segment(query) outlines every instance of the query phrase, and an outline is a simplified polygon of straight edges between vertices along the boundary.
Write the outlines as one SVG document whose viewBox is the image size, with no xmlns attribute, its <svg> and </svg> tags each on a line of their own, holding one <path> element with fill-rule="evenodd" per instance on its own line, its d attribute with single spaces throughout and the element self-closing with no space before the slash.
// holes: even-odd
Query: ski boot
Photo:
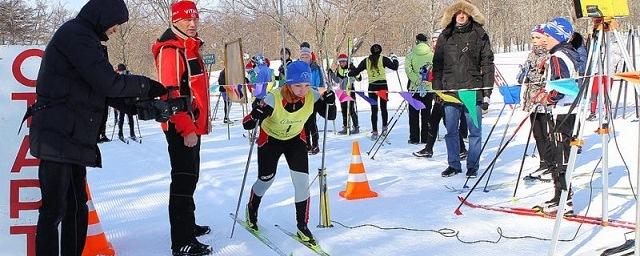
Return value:
<svg viewBox="0 0 640 256">
<path fill-rule="evenodd" d="M 97 141 L 99 143 L 108 142 L 112 141 L 105 135 L 100 135 L 100 136 Z"/>
<path fill-rule="evenodd" d="M 300 240 L 306 243 L 308 243 L 315 246 L 316 244 L 316 242 L 312 234 L 306 225 L 302 226 L 298 225 L 297 235 Z"/>
<path fill-rule="evenodd" d="M 255 231 L 258 231 L 257 218 L 257 208 L 256 210 L 252 210 L 251 203 L 249 203 L 246 208 L 245 221 L 248 227 Z"/>
<path fill-rule="evenodd" d="M 198 241 L 195 238 L 194 240 L 184 245 L 174 249 L 172 249 L 172 255 L 175 256 L 197 256 L 208 255 L 212 253 L 212 249 L 209 245 L 203 244 Z"/>
<path fill-rule="evenodd" d="M 381 135 L 386 134 L 388 131 L 388 126 L 383 126 L 382 128 Z"/>
</svg>

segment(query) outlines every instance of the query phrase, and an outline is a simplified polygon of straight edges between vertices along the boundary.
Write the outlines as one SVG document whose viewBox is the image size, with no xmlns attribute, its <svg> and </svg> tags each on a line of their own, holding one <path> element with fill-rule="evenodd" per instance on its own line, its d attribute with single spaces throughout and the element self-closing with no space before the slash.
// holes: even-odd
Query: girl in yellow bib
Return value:
<svg viewBox="0 0 640 256">
<path fill-rule="evenodd" d="M 259 122 L 260 132 L 257 140 L 258 152 L 258 178 L 252 187 L 248 204 L 246 210 L 246 222 L 253 229 L 258 230 L 257 222 L 258 210 L 262 197 L 271 185 L 275 176 L 279 158 L 283 153 L 289 166 L 295 191 L 296 220 L 298 229 L 297 234 L 302 240 L 315 244 L 314 238 L 307 226 L 308 221 L 310 200 L 309 196 L 308 157 L 306 146 L 306 135 L 304 131 L 304 124 L 316 109 L 322 116 L 327 103 L 335 102 L 335 94 L 331 91 L 327 91 L 321 96 L 317 91 L 309 89 L 311 81 L 311 71 L 309 65 L 302 61 L 294 61 L 287 66 L 285 86 L 268 94 L 263 100 L 255 103 L 252 112 L 244 118 L 243 125 L 246 130 L 253 129 Z"/>
</svg>

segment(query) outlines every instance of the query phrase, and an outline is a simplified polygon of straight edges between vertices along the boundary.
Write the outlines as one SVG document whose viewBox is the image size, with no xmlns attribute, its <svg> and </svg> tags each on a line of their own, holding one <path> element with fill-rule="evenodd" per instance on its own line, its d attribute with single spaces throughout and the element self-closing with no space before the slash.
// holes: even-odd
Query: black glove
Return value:
<svg viewBox="0 0 640 256">
<path fill-rule="evenodd" d="M 261 101 L 257 104 L 256 104 L 250 113 L 251 118 L 254 120 L 263 120 L 271 115 L 273 109 L 263 102 Z"/>
<path fill-rule="evenodd" d="M 336 97 L 334 92 L 331 90 L 326 90 L 322 97 L 326 103 L 331 103 L 335 102 Z"/>
<path fill-rule="evenodd" d="M 148 97 L 150 98 L 154 98 L 159 97 L 166 94 L 167 92 L 167 90 L 164 85 L 154 80 L 150 79 L 148 79 L 147 85 L 149 86 Z"/>
</svg>

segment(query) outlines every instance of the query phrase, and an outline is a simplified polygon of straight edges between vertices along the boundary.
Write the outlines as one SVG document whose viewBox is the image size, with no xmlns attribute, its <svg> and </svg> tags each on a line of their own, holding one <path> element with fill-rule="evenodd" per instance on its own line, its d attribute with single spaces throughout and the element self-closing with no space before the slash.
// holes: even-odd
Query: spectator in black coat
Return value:
<svg viewBox="0 0 640 256">
<path fill-rule="evenodd" d="M 433 88 L 437 90 L 450 90 L 492 88 L 494 81 L 494 58 L 490 43 L 489 37 L 483 28 L 485 18 L 478 8 L 468 1 L 458 0 L 446 9 L 441 21 L 441 25 L 444 29 L 438 40 L 433 62 Z M 462 104 L 448 102 L 444 103 L 445 122 L 447 130 L 445 138 L 447 147 L 449 168 L 442 172 L 442 177 L 448 177 L 461 172 L 459 130 L 460 116 L 465 118 L 469 132 L 469 147 L 467 161 L 467 177 L 475 177 L 479 168 L 479 161 L 482 141 L 481 136 L 481 129 L 482 111 L 487 109 L 490 96 L 492 89 L 477 90 L 476 117 L 471 116 Z M 478 120 L 478 125 L 473 124 L 471 120 L 475 118 Z M 446 92 L 456 97 L 457 92 Z"/>
<path fill-rule="evenodd" d="M 123 0 L 90 0 L 80 11 L 77 17 L 63 24 L 55 33 L 45 49 L 37 80 L 37 102 L 32 108 L 32 125 L 30 129 L 30 153 L 40 160 L 38 174 L 41 188 L 42 204 L 40 208 L 36 234 L 36 255 L 58 255 L 59 248 L 58 237 L 58 226 L 62 221 L 61 255 L 81 255 L 84 247 L 87 230 L 87 196 L 85 190 L 86 166 L 101 167 L 100 151 L 97 146 L 98 131 L 104 116 L 108 98 L 129 97 L 155 97 L 165 93 L 165 89 L 161 84 L 146 77 L 130 75 L 125 76 L 115 73 L 107 58 L 101 43 L 118 30 L 118 26 L 128 20 L 128 10 Z"/>
</svg>

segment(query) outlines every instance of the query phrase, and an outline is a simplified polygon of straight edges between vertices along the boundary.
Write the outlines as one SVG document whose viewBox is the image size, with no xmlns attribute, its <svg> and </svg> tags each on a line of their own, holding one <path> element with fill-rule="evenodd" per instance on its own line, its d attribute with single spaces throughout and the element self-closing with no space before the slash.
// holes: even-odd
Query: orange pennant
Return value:
<svg viewBox="0 0 640 256">
<path fill-rule="evenodd" d="M 619 72 L 621 73 L 616 73 L 614 76 L 617 78 L 622 79 L 629 82 L 633 83 L 640 84 L 640 72 Z"/>
</svg>

